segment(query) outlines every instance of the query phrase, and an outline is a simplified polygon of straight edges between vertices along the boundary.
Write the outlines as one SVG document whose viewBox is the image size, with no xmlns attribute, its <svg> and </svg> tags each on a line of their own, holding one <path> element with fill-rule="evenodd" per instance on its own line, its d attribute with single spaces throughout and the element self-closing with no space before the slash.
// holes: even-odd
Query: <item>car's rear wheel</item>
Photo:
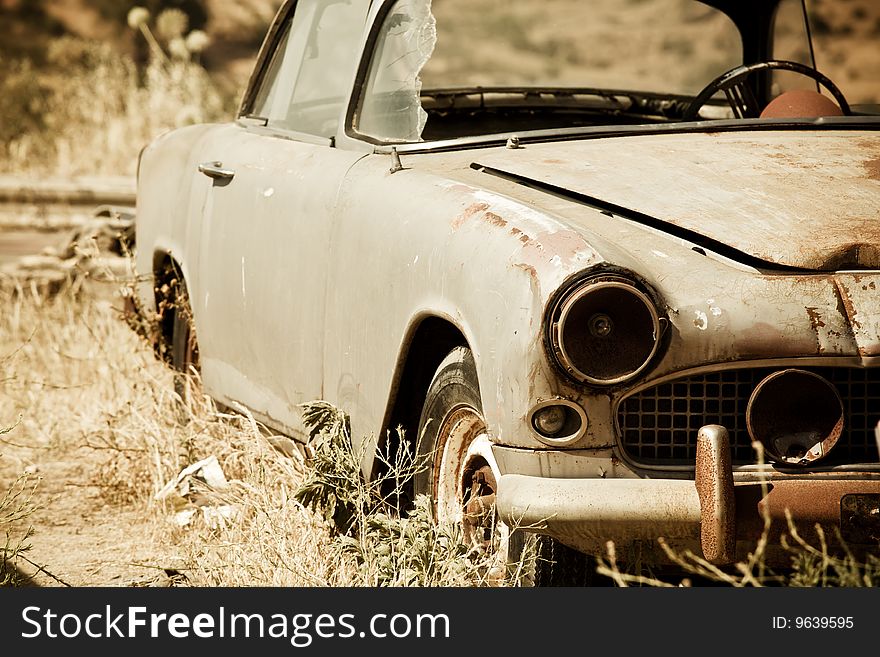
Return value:
<svg viewBox="0 0 880 657">
<path fill-rule="evenodd" d="M 458 346 L 450 352 L 439 365 L 428 389 L 419 424 L 418 454 L 421 460 L 430 464 L 419 472 L 414 479 L 414 493 L 430 495 L 433 500 L 437 522 L 459 524 L 464 539 L 474 550 L 484 565 L 484 576 L 488 584 L 538 585 L 543 586 L 578 585 L 589 583 L 592 573 L 586 556 L 549 538 L 509 527 L 496 516 L 495 499 L 500 472 L 493 456 L 484 418 L 476 369 L 471 350 Z"/>
<path fill-rule="evenodd" d="M 199 353 L 190 301 L 186 285 L 182 277 L 178 277 L 175 284 L 173 310 L 173 320 L 171 354 L 171 364 L 174 371 L 174 390 L 181 401 L 184 409 L 188 409 L 198 394 L 199 388 Z"/>
</svg>

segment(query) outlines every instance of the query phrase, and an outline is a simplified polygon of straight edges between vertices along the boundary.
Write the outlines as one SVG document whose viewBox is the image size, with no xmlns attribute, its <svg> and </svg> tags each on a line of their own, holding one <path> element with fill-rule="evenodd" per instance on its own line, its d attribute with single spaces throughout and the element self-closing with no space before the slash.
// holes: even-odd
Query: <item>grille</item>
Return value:
<svg viewBox="0 0 880 657">
<path fill-rule="evenodd" d="M 700 427 L 707 424 L 722 424 L 730 433 L 733 462 L 737 464 L 753 463 L 755 458 L 746 426 L 746 408 L 752 392 L 762 379 L 779 368 L 749 368 L 728 370 L 686 377 L 649 388 L 628 397 L 617 406 L 620 439 L 623 450 L 632 460 L 648 465 L 693 465 L 696 455 L 696 435 Z M 845 412 L 844 432 L 837 444 L 822 464 L 875 463 L 879 460 L 874 428 L 880 418 L 880 368 L 805 368 L 824 377 L 836 387 L 843 401 Z"/>
</svg>

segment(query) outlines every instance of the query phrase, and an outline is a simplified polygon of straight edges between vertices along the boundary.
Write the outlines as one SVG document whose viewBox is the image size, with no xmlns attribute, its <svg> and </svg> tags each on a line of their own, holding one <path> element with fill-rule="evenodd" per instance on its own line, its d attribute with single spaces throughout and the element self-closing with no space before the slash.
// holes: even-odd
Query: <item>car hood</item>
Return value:
<svg viewBox="0 0 880 657">
<path fill-rule="evenodd" d="M 730 133 L 661 134 L 527 145 L 521 148 L 487 152 L 475 159 L 474 168 L 576 199 L 687 238 L 703 237 L 706 244 L 724 245 L 736 258 L 736 252 L 776 265 L 823 271 L 880 268 L 880 134 L 859 130 L 759 131 Z"/>
</svg>

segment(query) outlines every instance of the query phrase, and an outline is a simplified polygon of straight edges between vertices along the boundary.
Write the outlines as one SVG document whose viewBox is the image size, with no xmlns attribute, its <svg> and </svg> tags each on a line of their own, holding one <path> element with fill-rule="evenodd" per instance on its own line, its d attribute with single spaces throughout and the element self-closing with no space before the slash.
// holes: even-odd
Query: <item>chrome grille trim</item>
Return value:
<svg viewBox="0 0 880 657">
<path fill-rule="evenodd" d="M 690 374 L 644 387 L 620 400 L 615 414 L 620 448 L 628 460 L 650 467 L 663 466 L 677 467 L 693 466 L 696 454 L 696 435 L 700 427 L 706 424 L 723 424 L 730 432 L 733 463 L 739 465 L 754 463 L 755 459 L 746 427 L 745 416 L 748 400 L 757 383 L 766 376 L 782 367 L 765 365 L 744 367 L 732 363 L 729 369 Z M 880 459 L 874 434 L 874 427 L 880 419 L 880 367 L 802 367 L 825 377 L 840 391 L 845 407 L 845 425 L 843 437 L 827 459 L 827 465 L 865 463 L 877 463 Z"/>
</svg>

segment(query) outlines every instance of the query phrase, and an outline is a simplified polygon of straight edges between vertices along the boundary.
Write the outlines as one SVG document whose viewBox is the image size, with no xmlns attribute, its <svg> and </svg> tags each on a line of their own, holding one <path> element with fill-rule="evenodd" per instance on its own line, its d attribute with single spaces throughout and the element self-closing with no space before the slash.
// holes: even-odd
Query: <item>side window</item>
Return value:
<svg viewBox="0 0 880 657">
<path fill-rule="evenodd" d="M 368 5 L 367 0 L 300 0 L 284 28 L 265 76 L 256 95 L 252 114 L 267 119 L 266 125 L 330 138 L 336 134 L 340 115 L 347 101 L 360 47 Z"/>
</svg>

